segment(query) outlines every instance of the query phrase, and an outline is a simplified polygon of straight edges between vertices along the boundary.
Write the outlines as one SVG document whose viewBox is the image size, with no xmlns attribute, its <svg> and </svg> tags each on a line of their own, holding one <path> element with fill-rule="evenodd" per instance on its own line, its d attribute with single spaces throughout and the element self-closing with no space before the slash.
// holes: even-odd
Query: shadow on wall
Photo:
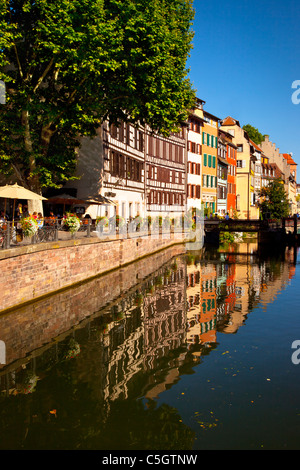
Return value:
<svg viewBox="0 0 300 470">
<path fill-rule="evenodd" d="M 64 186 L 64 188 L 77 188 L 77 198 L 95 197 L 95 195 L 100 194 L 103 183 L 104 165 L 104 156 L 103 141 L 101 137 L 101 131 L 99 130 L 98 135 L 93 138 L 84 137 L 81 141 L 81 146 L 78 152 L 79 155 L 76 175 L 80 178 L 77 180 L 71 181 Z"/>
</svg>

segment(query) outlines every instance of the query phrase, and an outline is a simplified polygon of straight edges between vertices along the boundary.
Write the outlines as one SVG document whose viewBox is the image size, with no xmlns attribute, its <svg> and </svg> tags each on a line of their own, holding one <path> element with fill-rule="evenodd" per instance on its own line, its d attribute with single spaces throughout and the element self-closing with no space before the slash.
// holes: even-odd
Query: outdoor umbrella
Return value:
<svg viewBox="0 0 300 470">
<path fill-rule="evenodd" d="M 81 204 L 88 205 L 98 205 L 115 204 L 114 202 L 101 195 L 97 195 L 92 197 L 84 198 L 76 198 L 68 194 L 59 194 L 61 195 L 53 196 L 48 198 L 47 203 L 58 204 L 62 204 L 63 206 L 63 211 L 65 211 L 65 205 L 83 205 Z"/>
<path fill-rule="evenodd" d="M 99 194 L 98 194 L 91 197 L 86 198 L 86 202 L 91 205 L 99 205 L 97 206 L 106 205 L 116 205 L 116 202 L 113 201 Z M 98 209 L 97 211 L 97 216 L 98 214 Z"/>
<path fill-rule="evenodd" d="M 82 199 L 76 198 L 67 194 L 61 194 L 59 195 L 50 197 L 47 201 L 49 203 L 55 204 L 59 204 L 63 205 L 63 212 L 65 212 L 65 205 L 82 204 L 86 204 L 86 202 Z"/>
<path fill-rule="evenodd" d="M 101 195 L 96 195 L 96 196 L 85 198 L 86 202 L 90 204 L 105 205 L 109 204 L 116 205 L 116 202 L 113 201 Z"/>
<path fill-rule="evenodd" d="M 23 187 L 15 183 L 16 184 L 1 186 L 0 189 L 0 196 L 1 198 L 5 198 L 5 211 L 6 209 L 6 199 L 13 199 L 14 201 L 13 212 L 13 221 L 14 219 L 15 205 L 15 201 L 18 199 L 33 200 L 46 200 L 46 198 Z"/>
</svg>

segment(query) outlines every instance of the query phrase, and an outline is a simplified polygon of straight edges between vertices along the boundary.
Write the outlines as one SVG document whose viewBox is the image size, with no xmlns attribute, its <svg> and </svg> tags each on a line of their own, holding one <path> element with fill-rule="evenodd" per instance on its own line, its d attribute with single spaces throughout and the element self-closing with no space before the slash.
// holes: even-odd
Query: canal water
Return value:
<svg viewBox="0 0 300 470">
<path fill-rule="evenodd" d="M 179 249 L 170 250 L 32 304 L 0 317 L 0 449 L 162 450 L 243 449 L 299 449 L 300 425 L 300 268 L 297 258 L 297 249 L 292 248 L 274 253 L 258 249 L 254 242 L 218 250 L 205 248 L 198 252 L 181 253 Z"/>
</svg>

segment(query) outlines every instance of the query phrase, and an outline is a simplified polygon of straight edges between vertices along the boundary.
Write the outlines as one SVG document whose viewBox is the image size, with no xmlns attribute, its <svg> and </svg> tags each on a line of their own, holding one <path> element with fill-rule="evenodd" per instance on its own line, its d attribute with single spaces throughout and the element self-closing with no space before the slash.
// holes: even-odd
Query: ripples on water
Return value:
<svg viewBox="0 0 300 470">
<path fill-rule="evenodd" d="M 239 254 L 204 250 L 177 255 L 171 250 L 113 273 L 0 317 L 0 449 L 162 449 L 166 450 L 289 448 L 298 448 L 300 411 L 298 400 L 300 389 L 300 367 L 291 362 L 292 342 L 300 338 L 299 317 L 299 273 L 294 248 L 272 256 L 258 252 L 249 244 L 239 248 Z"/>
</svg>

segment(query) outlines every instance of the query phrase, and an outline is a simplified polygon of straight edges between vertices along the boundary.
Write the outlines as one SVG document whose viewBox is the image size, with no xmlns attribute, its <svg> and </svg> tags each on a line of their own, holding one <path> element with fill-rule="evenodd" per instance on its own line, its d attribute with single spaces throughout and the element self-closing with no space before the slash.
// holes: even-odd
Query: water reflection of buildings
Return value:
<svg viewBox="0 0 300 470">
<path fill-rule="evenodd" d="M 163 265 L 138 285 L 133 285 L 124 293 L 93 316 L 84 320 L 71 333 L 65 333 L 60 340 L 40 348 L 31 357 L 21 358 L 4 368 L 0 375 L 0 391 L 6 395 L 24 393 L 24 370 L 28 372 L 26 380 L 32 380 L 31 387 L 36 386 L 35 379 L 66 360 L 65 349 L 71 339 L 81 346 L 80 351 L 72 344 L 72 351 L 78 354 L 74 371 L 79 376 L 75 379 L 89 384 L 93 395 L 107 404 L 118 399 L 125 399 L 133 394 L 153 398 L 179 380 L 182 366 L 188 367 L 217 343 L 217 332 L 235 333 L 244 322 L 247 316 L 256 305 L 266 305 L 274 300 L 279 292 L 284 289 L 294 274 L 294 256 L 288 252 L 285 260 L 261 260 L 253 258 L 242 258 L 233 254 L 222 254 L 209 261 L 178 256 L 175 263 Z M 60 293 L 61 307 L 65 304 Z M 98 305 L 95 298 L 92 305 Z M 40 316 L 37 309 L 34 316 Z"/>
<path fill-rule="evenodd" d="M 262 261 L 255 257 L 255 250 L 251 250 L 246 256 L 234 253 L 222 253 L 214 260 L 189 263 L 187 267 L 187 320 L 188 324 L 187 341 L 190 347 L 198 345 L 203 347 L 216 342 L 217 332 L 234 333 L 243 325 L 248 314 L 258 305 L 265 306 L 274 301 L 279 292 L 283 290 L 295 273 L 295 255 L 293 250 L 286 249 L 284 257 L 276 260 L 272 258 Z M 194 349 L 193 355 L 201 355 L 204 350 L 198 347 L 197 353 Z"/>
<path fill-rule="evenodd" d="M 21 359 L 3 369 L 0 375 L 0 391 L 10 394 L 26 393 L 27 388 L 23 385 L 31 374 L 34 362 L 34 377 L 39 377 L 44 366 L 48 369 L 50 360 L 53 367 L 59 366 L 60 362 L 66 360 L 66 348 L 69 355 L 77 354 L 76 372 L 84 383 L 89 383 L 94 395 L 106 402 L 127 398 L 135 380 L 141 373 L 145 378 L 144 387 L 147 398 L 152 398 L 162 391 L 168 384 L 172 384 L 179 376 L 179 366 L 185 361 L 185 353 L 181 354 L 186 340 L 186 275 L 185 260 L 179 256 L 175 262 L 163 266 L 141 283 L 133 287 L 110 305 L 104 308 L 92 318 L 84 320 L 75 328 L 70 336 L 62 335 L 59 342 L 53 343 L 34 353 L 35 359 Z M 153 371 L 159 366 L 161 373 L 158 378 L 154 378 Z M 165 361 L 171 351 L 174 359 Z M 24 374 L 25 369 L 29 374 Z"/>
<path fill-rule="evenodd" d="M 164 360 L 171 351 L 175 351 L 185 345 L 186 335 L 185 268 L 184 259 L 178 259 L 172 266 L 158 272 L 155 277 L 148 280 L 141 291 L 136 293 L 135 302 L 140 304 L 138 308 L 140 314 L 141 322 L 138 328 L 130 329 L 126 328 L 126 321 L 120 323 L 118 328 L 112 328 L 110 335 L 104 334 L 105 347 L 110 351 L 104 355 L 108 358 L 107 369 L 107 382 L 104 395 L 105 399 L 114 400 L 121 397 L 125 399 L 128 395 L 128 389 L 131 379 L 139 372 L 146 373 L 155 370 L 160 362 Z M 178 367 L 171 368 L 168 363 L 166 377 L 160 377 L 158 384 L 154 377 L 150 376 L 146 386 L 146 398 L 152 398 L 165 389 L 166 385 L 174 382 L 179 375 Z M 115 341 L 115 336 L 118 329 L 123 331 L 123 341 Z M 125 313 L 127 319 L 133 314 L 128 308 Z"/>
<path fill-rule="evenodd" d="M 187 342 L 190 346 L 195 345 L 207 346 L 216 341 L 216 312 L 217 308 L 216 295 L 216 269 L 214 265 L 209 263 L 202 266 L 190 263 L 187 267 L 187 303 L 188 307 L 187 318 L 188 325 L 187 338 Z M 197 348 L 193 348 L 193 355 L 197 356 L 201 355 L 201 349 Z"/>
</svg>

